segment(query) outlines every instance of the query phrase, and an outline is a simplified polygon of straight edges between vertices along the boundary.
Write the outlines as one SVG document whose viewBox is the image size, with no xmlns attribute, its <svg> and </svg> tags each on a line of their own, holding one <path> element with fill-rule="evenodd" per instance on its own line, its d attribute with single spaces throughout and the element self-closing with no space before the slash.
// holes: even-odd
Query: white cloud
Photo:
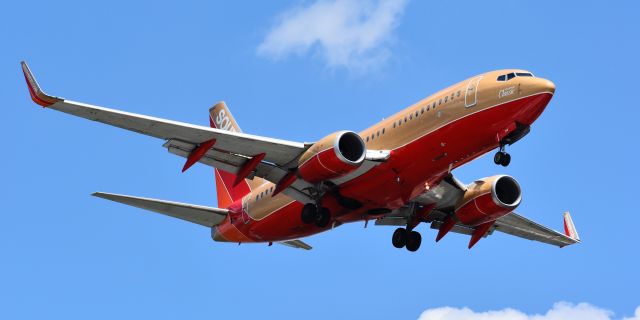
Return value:
<svg viewBox="0 0 640 320">
<path fill-rule="evenodd" d="M 571 320 L 575 319 L 586 320 L 615 320 L 613 312 L 585 303 L 576 304 L 576 305 L 564 302 L 557 303 L 543 315 L 535 314 L 529 315 L 517 310 L 509 308 L 494 311 L 476 312 L 468 308 L 459 308 L 445 307 L 429 309 L 423 312 L 418 320 Z M 640 306 L 635 311 L 635 316 L 628 318 L 623 318 L 623 320 L 640 320 Z"/>
<path fill-rule="evenodd" d="M 390 46 L 393 39 L 392 33 L 398 23 L 399 18 L 404 10 L 407 0 L 318 0 L 307 5 L 295 8 L 283 13 L 258 48 L 258 54 L 276 59 L 281 59 L 292 54 L 302 55 L 310 52 L 315 55 L 319 55 L 330 68 L 341 67 L 356 71 L 365 71 L 383 64 L 391 55 Z"/>
</svg>

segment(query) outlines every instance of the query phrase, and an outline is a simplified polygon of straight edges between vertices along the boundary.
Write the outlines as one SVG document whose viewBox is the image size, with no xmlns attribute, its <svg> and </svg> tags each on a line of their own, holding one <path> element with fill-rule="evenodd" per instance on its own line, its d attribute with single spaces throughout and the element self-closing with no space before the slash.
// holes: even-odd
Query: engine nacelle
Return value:
<svg viewBox="0 0 640 320">
<path fill-rule="evenodd" d="M 357 133 L 350 131 L 339 131 L 323 138 L 306 151 L 299 159 L 298 172 L 299 176 L 306 181 L 315 183 L 332 179 L 337 178 L 355 170 L 363 163 L 366 153 L 366 147 L 363 140 Z"/>
<path fill-rule="evenodd" d="M 455 214 L 459 221 L 467 225 L 476 226 L 488 222 L 493 221 L 515 210 L 521 201 L 521 190 L 519 185 L 515 179 L 506 175 L 498 175 L 475 181 L 467 187 L 462 199 L 456 207 Z"/>
</svg>

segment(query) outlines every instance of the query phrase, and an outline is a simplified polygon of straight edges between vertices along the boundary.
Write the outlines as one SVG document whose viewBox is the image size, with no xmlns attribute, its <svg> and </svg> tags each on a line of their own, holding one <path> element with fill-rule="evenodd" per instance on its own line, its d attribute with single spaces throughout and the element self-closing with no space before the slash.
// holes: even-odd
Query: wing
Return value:
<svg viewBox="0 0 640 320">
<path fill-rule="evenodd" d="M 376 221 L 376 225 L 405 226 L 412 212 L 411 205 L 423 207 L 434 206 L 429 214 L 422 218 L 422 222 L 430 223 L 430 228 L 439 230 L 448 216 L 452 214 L 452 210 L 463 195 L 466 188 L 461 182 L 451 175 L 442 180 L 438 186 L 415 198 L 407 205 L 388 214 Z M 569 213 L 565 213 L 564 218 L 565 234 L 558 232 L 528 219 L 514 212 L 497 219 L 485 236 L 491 235 L 495 230 L 518 237 L 562 247 L 581 242 Z M 450 232 L 472 235 L 476 229 L 472 226 L 456 223 Z"/>
<path fill-rule="evenodd" d="M 166 140 L 164 146 L 171 153 L 185 157 L 190 161 L 203 163 L 236 174 L 245 169 L 252 169 L 244 173 L 249 179 L 256 175 L 275 183 L 281 182 L 296 164 L 296 159 L 311 145 L 302 143 L 222 130 L 116 110 L 73 101 L 49 95 L 42 91 L 26 63 L 22 61 L 22 69 L 33 101 L 44 107 L 154 137 Z M 311 185 L 300 179 L 297 179 L 283 192 L 297 200 L 306 202 L 310 200 L 306 192 L 302 192 Z M 261 160 L 256 164 L 251 161 L 258 154 Z M 210 146 L 202 151 L 197 147 L 205 145 Z M 252 164 L 251 168 L 244 167 L 248 162 Z"/>
<path fill-rule="evenodd" d="M 577 234 L 573 235 L 568 231 L 568 225 L 575 231 L 569 212 L 565 213 L 565 227 L 566 235 L 541 225 L 535 222 L 521 216 L 514 212 L 509 214 L 498 219 L 495 224 L 495 230 L 525 239 L 541 242 L 561 247 L 581 242 Z"/>
<path fill-rule="evenodd" d="M 187 221 L 208 227 L 212 227 L 221 223 L 225 218 L 229 210 L 189 204 L 168 201 L 155 199 L 138 197 L 101 192 L 97 192 L 91 195 L 98 197 L 147 210 Z"/>
</svg>

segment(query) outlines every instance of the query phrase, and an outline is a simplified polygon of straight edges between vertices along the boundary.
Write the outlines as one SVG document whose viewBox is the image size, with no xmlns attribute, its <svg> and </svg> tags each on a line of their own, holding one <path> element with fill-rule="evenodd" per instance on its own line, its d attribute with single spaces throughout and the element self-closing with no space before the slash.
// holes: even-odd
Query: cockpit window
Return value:
<svg viewBox="0 0 640 320">
<path fill-rule="evenodd" d="M 497 77 L 497 81 L 508 81 L 516 77 L 532 77 L 534 76 L 530 73 L 526 72 L 517 72 L 519 73 L 512 72 L 512 73 L 501 75 Z"/>
</svg>

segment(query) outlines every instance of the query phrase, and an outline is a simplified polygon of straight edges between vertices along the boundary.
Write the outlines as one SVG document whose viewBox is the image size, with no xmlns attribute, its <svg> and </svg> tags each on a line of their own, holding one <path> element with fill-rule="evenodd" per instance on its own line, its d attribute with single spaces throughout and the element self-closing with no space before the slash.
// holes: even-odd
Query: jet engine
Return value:
<svg viewBox="0 0 640 320">
<path fill-rule="evenodd" d="M 481 179 L 474 182 L 468 186 L 460 202 L 456 207 L 455 214 L 459 221 L 467 225 L 473 226 L 477 226 L 484 223 L 494 221 L 503 216 L 515 210 L 521 201 L 521 190 L 519 185 L 515 179 L 506 175 L 499 175 Z"/>
<path fill-rule="evenodd" d="M 323 138 L 307 150 L 299 159 L 298 173 L 301 178 L 308 182 L 315 183 L 332 179 L 337 178 L 355 170 L 364 162 L 366 151 L 366 147 L 364 141 L 357 133 L 350 131 L 339 131 Z"/>
</svg>

